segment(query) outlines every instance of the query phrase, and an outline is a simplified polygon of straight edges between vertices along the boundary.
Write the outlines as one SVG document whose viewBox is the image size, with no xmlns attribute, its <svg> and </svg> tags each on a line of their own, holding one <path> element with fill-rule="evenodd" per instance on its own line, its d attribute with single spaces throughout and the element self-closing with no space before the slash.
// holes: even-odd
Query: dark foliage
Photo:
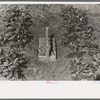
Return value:
<svg viewBox="0 0 100 100">
<path fill-rule="evenodd" d="M 1 57 L 0 61 L 1 63 L 0 65 L 1 73 L 4 77 L 8 77 L 11 78 L 16 75 L 16 72 L 19 79 L 25 79 L 25 77 L 23 73 L 23 69 L 26 68 L 27 68 L 27 57 L 25 55 L 24 49 L 27 44 L 30 43 L 34 36 L 33 35 L 30 31 L 30 27 L 32 26 L 32 20 L 31 20 L 32 18 L 29 13 L 28 9 L 19 9 L 15 4 L 14 6 L 8 9 L 4 12 L 6 14 L 3 16 L 4 26 L 4 30 L 0 36 L 0 45 L 1 47 L 0 51 Z"/>
<path fill-rule="evenodd" d="M 67 57 L 67 58 L 71 58 L 71 68 L 72 74 L 75 73 L 75 77 L 80 80 L 81 79 L 88 78 L 94 74 L 98 67 L 96 67 L 96 66 L 99 61 L 96 60 L 96 65 L 94 65 L 93 63 L 94 55 L 98 54 L 99 53 L 100 53 L 98 44 L 95 42 L 96 38 L 94 33 L 94 29 L 89 22 L 89 20 L 87 12 L 83 10 L 77 9 L 79 8 L 75 8 L 72 6 L 68 6 L 62 10 L 61 16 L 63 19 L 63 24 L 62 26 L 65 30 L 62 35 L 62 44 L 63 46 L 67 46 L 69 48 L 69 52 L 66 53 Z M 86 74 L 87 73 L 89 74 Z"/>
</svg>

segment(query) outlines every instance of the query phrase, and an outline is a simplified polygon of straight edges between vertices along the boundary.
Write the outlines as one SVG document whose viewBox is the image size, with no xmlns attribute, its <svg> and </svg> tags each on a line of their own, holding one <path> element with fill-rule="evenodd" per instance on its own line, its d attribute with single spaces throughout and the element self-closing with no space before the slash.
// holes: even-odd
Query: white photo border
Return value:
<svg viewBox="0 0 100 100">
<path fill-rule="evenodd" d="M 29 98 L 27 99 L 39 98 L 37 99 L 42 98 L 72 98 L 70 99 L 77 98 L 100 98 L 100 82 L 98 81 L 99 82 L 89 81 L 52 81 L 51 84 L 48 84 L 47 81 L 0 81 L 0 99 L 9 99 L 13 98 L 18 99 L 18 98 L 22 99 L 26 98 L 25 99 Z M 38 1 L 40 2 L 0 2 L 0 4 L 100 4 L 100 2 L 58 2 L 60 1 L 56 2 L 42 2 Z"/>
</svg>

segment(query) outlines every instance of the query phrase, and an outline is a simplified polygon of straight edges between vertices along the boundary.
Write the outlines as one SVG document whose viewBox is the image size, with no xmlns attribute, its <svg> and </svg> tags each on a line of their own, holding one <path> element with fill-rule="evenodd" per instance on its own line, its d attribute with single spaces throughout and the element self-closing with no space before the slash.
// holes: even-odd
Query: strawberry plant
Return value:
<svg viewBox="0 0 100 100">
<path fill-rule="evenodd" d="M 21 9 L 16 5 L 12 6 L 10 6 L 7 10 L 6 9 L 2 18 L 4 25 L 4 29 L 2 33 L 0 35 L 0 46 L 1 50 L 0 54 L 2 55 L 0 58 L 0 69 L 1 73 L 4 77 L 8 77 L 11 78 L 17 75 L 18 78 L 21 79 L 25 79 L 25 77 L 23 73 L 23 69 L 26 68 L 27 68 L 27 57 L 25 56 L 24 49 L 27 44 L 30 43 L 34 36 L 33 35 L 31 31 L 30 32 L 30 27 L 31 27 L 33 22 L 32 21 L 32 17 L 29 13 L 28 9 Z"/>
</svg>

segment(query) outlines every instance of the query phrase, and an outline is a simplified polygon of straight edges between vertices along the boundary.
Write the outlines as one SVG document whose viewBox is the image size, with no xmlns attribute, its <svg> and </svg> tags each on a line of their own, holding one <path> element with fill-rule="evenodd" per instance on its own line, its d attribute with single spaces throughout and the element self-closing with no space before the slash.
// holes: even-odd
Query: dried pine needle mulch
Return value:
<svg viewBox="0 0 100 100">
<path fill-rule="evenodd" d="M 68 61 L 67 63 L 66 59 L 62 59 L 62 61 L 60 58 L 60 60 L 53 62 L 49 62 L 47 63 L 43 62 L 39 62 L 39 65 L 38 66 L 33 64 L 34 65 L 30 65 L 32 66 L 27 69 L 27 71 L 26 69 L 24 73 L 26 77 L 26 80 L 35 81 L 33 80 L 41 81 L 42 80 L 47 81 L 51 81 L 49 80 L 54 81 L 59 81 L 63 80 L 61 81 L 67 80 L 71 80 L 70 74 L 70 70 L 68 66 L 67 67 Z"/>
<path fill-rule="evenodd" d="M 71 71 L 71 67 L 68 65 L 70 65 L 68 59 L 64 58 L 61 58 L 56 61 L 52 62 L 45 63 L 47 62 L 39 62 L 39 64 L 37 65 L 33 64 L 29 64 L 27 69 L 24 70 L 23 74 L 25 75 L 26 79 L 22 81 L 73 81 L 75 81 L 73 80 L 77 81 L 77 77 L 80 77 L 75 74 L 72 74 Z M 9 78 L 5 78 L 1 76 L 0 75 L 0 80 L 3 81 L 21 81 L 23 80 L 19 79 L 16 77 L 18 75 L 15 75 L 15 77 L 13 77 L 13 78 L 9 80 Z M 85 79 L 85 78 L 83 79 L 79 79 L 82 80 L 92 80 L 90 76 L 89 78 Z M 83 74 L 81 75 L 85 77 Z"/>
</svg>

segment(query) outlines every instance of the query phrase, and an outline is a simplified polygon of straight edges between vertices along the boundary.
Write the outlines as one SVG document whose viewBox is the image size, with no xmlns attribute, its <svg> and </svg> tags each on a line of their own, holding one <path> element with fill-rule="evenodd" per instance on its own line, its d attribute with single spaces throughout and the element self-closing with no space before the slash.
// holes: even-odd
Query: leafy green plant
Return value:
<svg viewBox="0 0 100 100">
<path fill-rule="evenodd" d="M 67 46 L 69 48 L 69 52 L 66 53 L 67 57 L 67 58 L 71 58 L 71 73 L 75 73 L 75 78 L 76 76 L 78 80 L 79 79 L 85 78 L 87 77 L 82 77 L 84 76 L 79 74 L 83 72 L 83 69 L 85 73 L 86 69 L 89 75 L 90 70 L 94 68 L 94 70 L 93 75 L 97 69 L 96 70 L 96 66 L 93 65 L 93 58 L 94 58 L 93 56 L 99 53 L 100 53 L 98 44 L 95 42 L 96 38 L 94 33 L 94 29 L 89 22 L 89 20 L 87 12 L 85 10 L 81 10 L 77 8 L 75 8 L 72 6 L 68 6 L 62 10 L 61 16 L 63 20 L 63 24 L 62 26 L 65 30 L 62 35 L 62 44 L 63 46 Z M 87 61 L 85 62 L 86 59 L 84 58 L 87 58 Z M 84 64 L 81 63 L 84 62 Z M 78 76 L 80 77 L 77 77 Z"/>
<path fill-rule="evenodd" d="M 27 68 L 27 57 L 25 55 L 24 49 L 27 44 L 30 43 L 34 36 L 33 35 L 31 31 L 30 32 L 30 27 L 31 27 L 33 22 L 32 21 L 32 17 L 29 13 L 28 9 L 21 9 L 16 5 L 10 7 L 4 12 L 5 16 L 4 14 L 2 21 L 3 19 L 4 25 L 4 29 L 1 35 L 0 36 L 0 45 L 3 52 L 0 54 L 2 55 L 1 58 L 3 55 L 3 60 L 1 66 L 2 71 L 1 69 L 1 71 L 2 75 L 6 77 L 9 76 L 9 78 L 12 78 L 15 74 L 16 72 L 19 79 L 22 79 L 20 78 L 25 79 L 25 77 L 22 72 L 23 72 L 23 68 Z M 6 62 L 6 65 L 3 64 Z M 4 70 L 3 68 L 4 66 Z"/>
</svg>

